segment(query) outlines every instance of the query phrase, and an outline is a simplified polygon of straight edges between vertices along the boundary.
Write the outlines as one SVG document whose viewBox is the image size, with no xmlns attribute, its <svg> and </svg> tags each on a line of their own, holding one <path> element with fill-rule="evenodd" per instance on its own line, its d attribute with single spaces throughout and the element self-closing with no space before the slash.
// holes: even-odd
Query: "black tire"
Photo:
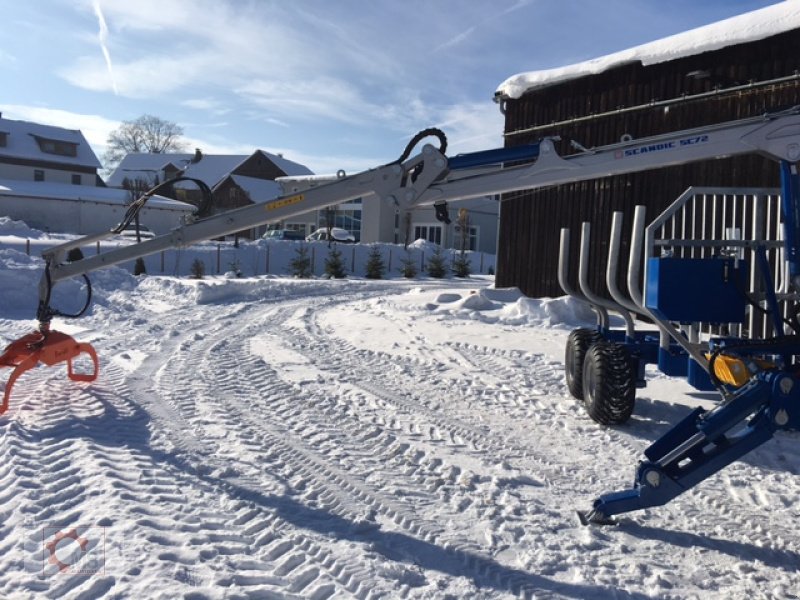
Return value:
<svg viewBox="0 0 800 600">
<path fill-rule="evenodd" d="M 593 420 L 602 425 L 617 425 L 625 423 L 633 413 L 635 401 L 636 383 L 636 371 L 633 359 L 625 346 L 607 342 L 598 342 L 587 351 L 583 368 L 583 399 L 588 414 Z"/>
<path fill-rule="evenodd" d="M 566 345 L 565 354 L 565 373 L 567 386 L 570 393 L 573 397 L 579 400 L 583 400 L 583 369 L 586 353 L 590 347 L 602 339 L 597 331 L 583 328 L 573 330 L 569 335 Z"/>
</svg>

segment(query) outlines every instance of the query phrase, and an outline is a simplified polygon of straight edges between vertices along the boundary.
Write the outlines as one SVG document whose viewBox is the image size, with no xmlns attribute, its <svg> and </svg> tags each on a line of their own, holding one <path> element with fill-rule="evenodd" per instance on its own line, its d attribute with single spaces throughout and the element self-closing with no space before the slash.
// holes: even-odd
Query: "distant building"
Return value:
<svg viewBox="0 0 800 600">
<path fill-rule="evenodd" d="M 586 148 L 616 143 L 624 136 L 639 138 L 763 114 L 800 104 L 800 2 L 781 2 L 768 7 L 630 49 L 570 66 L 515 75 L 501 84 L 495 96 L 505 115 L 505 137 L 507 147 L 534 142 L 545 137 L 560 136 L 557 149 L 562 156 L 579 152 L 569 144 L 573 140 Z M 573 230 L 570 257 L 577 257 L 581 221 L 591 221 L 593 234 L 589 268 L 591 289 L 603 290 L 607 252 L 607 239 L 613 211 L 624 211 L 626 222 L 621 256 L 628 256 L 629 229 L 635 205 L 644 204 L 651 219 L 658 215 L 689 186 L 725 186 L 776 187 L 779 182 L 777 165 L 757 155 L 713 160 L 506 195 L 502 204 L 496 281 L 498 286 L 516 286 L 529 296 L 563 295 L 557 276 L 560 228 Z"/>
<path fill-rule="evenodd" d="M 83 135 L 79 130 L 72 130 L 23 121 L 4 119 L 0 112 L 0 179 L 7 179 L 94 186 L 98 184 L 97 170 L 102 166 Z"/>
<path fill-rule="evenodd" d="M 81 131 L 0 118 L 0 215 L 23 221 L 31 227 L 51 232 L 83 234 L 95 233 L 110 229 L 120 222 L 131 199 L 126 191 L 107 189 L 96 173 L 102 166 Z M 157 196 L 150 200 L 141 213 L 141 222 L 157 233 L 164 233 L 183 222 L 196 209 L 188 204 Z"/>
<path fill-rule="evenodd" d="M 107 180 L 107 185 L 119 188 L 138 182 L 147 187 L 181 176 L 197 179 L 203 182 L 211 189 L 213 197 L 212 214 L 226 211 L 255 203 L 263 203 L 280 195 L 280 187 L 274 180 L 279 177 L 289 176 L 310 175 L 311 171 L 303 165 L 261 150 L 257 150 L 250 155 L 208 155 L 198 151 L 192 154 L 172 153 L 167 154 L 147 153 L 134 153 L 126 155 Z M 172 192 L 163 192 L 180 200 L 197 201 L 200 193 L 197 187 L 188 182 L 176 184 Z M 256 237 L 266 229 L 263 225 L 241 233 L 249 237 Z"/>
</svg>

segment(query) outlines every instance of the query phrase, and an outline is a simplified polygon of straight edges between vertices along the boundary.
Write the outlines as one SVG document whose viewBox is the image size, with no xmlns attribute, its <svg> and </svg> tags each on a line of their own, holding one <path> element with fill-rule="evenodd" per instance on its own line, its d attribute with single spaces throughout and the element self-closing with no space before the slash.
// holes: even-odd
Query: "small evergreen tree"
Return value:
<svg viewBox="0 0 800 600">
<path fill-rule="evenodd" d="M 471 272 L 471 265 L 469 260 L 464 253 L 460 253 L 452 262 L 452 269 L 455 276 L 461 278 L 466 278 L 470 276 Z"/>
<path fill-rule="evenodd" d="M 238 278 L 242 277 L 241 264 L 238 258 L 234 258 L 229 264 L 229 271 L 231 272 Z"/>
<path fill-rule="evenodd" d="M 444 278 L 447 271 L 445 262 L 445 258 L 440 247 L 437 246 L 427 263 L 426 268 L 427 273 L 430 277 L 437 278 Z"/>
<path fill-rule="evenodd" d="M 67 257 L 67 262 L 74 262 L 79 261 L 84 259 L 84 255 L 80 248 L 73 248 L 68 251 Z"/>
<path fill-rule="evenodd" d="M 346 278 L 346 273 L 341 251 L 333 247 L 329 252 L 328 258 L 325 259 L 325 274 L 333 278 Z"/>
<path fill-rule="evenodd" d="M 309 248 L 304 244 L 297 247 L 295 251 L 296 255 L 289 263 L 289 271 L 292 276 L 298 278 L 311 278 L 313 274 L 311 257 L 309 255 Z"/>
<path fill-rule="evenodd" d="M 382 279 L 386 271 L 386 267 L 381 254 L 380 248 L 376 245 L 371 248 L 365 268 L 366 270 L 365 276 L 369 279 Z"/>
<path fill-rule="evenodd" d="M 195 279 L 203 279 L 205 272 L 205 265 L 203 261 L 199 258 L 195 258 L 191 265 L 190 270 L 191 276 Z"/>
<path fill-rule="evenodd" d="M 418 272 L 415 260 L 411 256 L 410 252 L 406 252 L 406 257 L 401 260 L 400 273 L 406 278 L 415 278 Z"/>
</svg>

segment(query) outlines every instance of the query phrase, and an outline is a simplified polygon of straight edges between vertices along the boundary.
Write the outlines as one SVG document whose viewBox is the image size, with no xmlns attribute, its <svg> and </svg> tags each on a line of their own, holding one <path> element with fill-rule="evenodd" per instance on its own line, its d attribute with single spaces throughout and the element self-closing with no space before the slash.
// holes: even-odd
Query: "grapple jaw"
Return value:
<svg viewBox="0 0 800 600">
<path fill-rule="evenodd" d="M 6 384 L 0 409 L 0 415 L 6 412 L 8 408 L 11 391 L 15 382 L 24 372 L 33 368 L 40 362 L 50 366 L 63 362 L 67 362 L 67 374 L 70 380 L 89 382 L 93 381 L 97 378 L 98 370 L 98 360 L 96 352 L 90 344 L 78 342 L 67 334 L 43 326 L 40 330 L 26 335 L 8 345 L 0 357 L 0 367 L 9 367 L 14 368 Z M 84 373 L 76 372 L 73 367 L 73 359 L 85 352 L 91 358 L 94 368 L 92 373 Z"/>
</svg>

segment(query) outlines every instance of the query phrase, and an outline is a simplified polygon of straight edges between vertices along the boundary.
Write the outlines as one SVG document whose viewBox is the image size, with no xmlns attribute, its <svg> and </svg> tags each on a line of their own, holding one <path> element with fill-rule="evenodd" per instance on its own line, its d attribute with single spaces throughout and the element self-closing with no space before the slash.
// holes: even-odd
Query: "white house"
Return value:
<svg viewBox="0 0 800 600">
<path fill-rule="evenodd" d="M 72 130 L 29 122 L 4 119 L 0 112 L 0 179 L 8 179 L 93 186 L 97 184 L 97 170 L 102 166 L 83 135 L 79 130 Z"/>
<path fill-rule="evenodd" d="M 129 193 L 122 190 L 108 188 L 98 179 L 97 171 L 102 165 L 80 131 L 2 118 L 0 113 L 0 215 L 23 221 L 32 227 L 46 231 L 79 234 L 88 234 L 110 229 L 120 222 L 131 199 Z M 140 222 L 157 233 L 164 233 L 182 222 L 195 211 L 195 206 L 154 195 L 140 214 Z"/>
</svg>

